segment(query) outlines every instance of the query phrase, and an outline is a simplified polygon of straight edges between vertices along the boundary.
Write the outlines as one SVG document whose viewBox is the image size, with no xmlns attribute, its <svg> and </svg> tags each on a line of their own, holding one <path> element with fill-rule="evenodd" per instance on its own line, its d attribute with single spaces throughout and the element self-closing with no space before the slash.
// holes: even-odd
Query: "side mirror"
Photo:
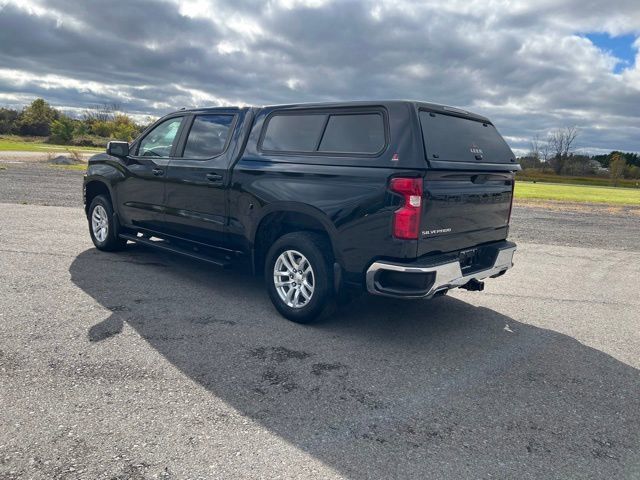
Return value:
<svg viewBox="0 0 640 480">
<path fill-rule="evenodd" d="M 129 145 L 127 142 L 119 141 L 111 141 L 107 143 L 106 154 L 119 157 L 125 157 L 129 155 Z"/>
</svg>

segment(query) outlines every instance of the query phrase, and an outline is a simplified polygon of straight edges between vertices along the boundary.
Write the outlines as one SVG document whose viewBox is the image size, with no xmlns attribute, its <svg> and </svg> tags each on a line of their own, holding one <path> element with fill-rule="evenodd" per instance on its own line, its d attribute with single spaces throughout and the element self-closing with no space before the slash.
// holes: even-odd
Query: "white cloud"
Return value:
<svg viewBox="0 0 640 480">
<path fill-rule="evenodd" d="M 423 1 L 397 0 L 251 0 L 231 2 L 211 0 L 165 1 L 141 0 L 134 2 L 119 0 L 79 7 L 73 0 L 12 0 L 0 14 L 0 102 L 17 105 L 38 94 L 57 104 L 71 109 L 102 101 L 116 101 L 134 114 L 159 114 L 175 108 L 194 105 L 265 104 L 347 99 L 416 98 L 458 106 L 490 116 L 516 150 L 527 149 L 528 139 L 560 126 L 577 125 L 581 131 L 578 146 L 589 150 L 611 149 L 640 150 L 640 62 L 615 75 L 616 58 L 594 46 L 584 35 L 592 31 L 640 36 L 640 11 L 635 0 L 544 0 L 532 1 L 484 0 Z"/>
<path fill-rule="evenodd" d="M 296 78 L 290 78 L 285 82 L 288 88 L 292 90 L 298 90 L 302 87 L 303 83 L 300 79 Z"/>
<path fill-rule="evenodd" d="M 319 8 L 332 2 L 329 0 L 273 0 L 272 3 L 278 7 L 291 10 L 290 9 L 302 7 L 311 8 Z"/>
</svg>

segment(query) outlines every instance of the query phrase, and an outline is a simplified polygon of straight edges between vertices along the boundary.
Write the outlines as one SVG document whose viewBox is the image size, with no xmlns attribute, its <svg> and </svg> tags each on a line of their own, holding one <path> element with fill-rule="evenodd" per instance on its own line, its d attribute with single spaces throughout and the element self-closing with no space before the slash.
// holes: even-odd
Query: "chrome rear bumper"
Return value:
<svg viewBox="0 0 640 480">
<path fill-rule="evenodd" d="M 486 246 L 482 248 L 495 250 L 495 259 L 490 267 L 464 274 L 459 259 L 454 257 L 462 252 L 442 257 L 438 257 L 434 264 L 429 264 L 428 260 L 423 263 L 400 263 L 379 261 L 372 264 L 366 272 L 366 284 L 368 292 L 373 294 L 399 298 L 430 298 L 440 291 L 463 286 L 473 280 L 479 281 L 487 278 L 501 275 L 513 266 L 513 256 L 517 248 L 514 243 L 504 241 L 492 246 Z M 429 274 L 423 275 L 426 280 L 425 288 L 404 290 L 400 289 L 386 288 L 380 281 L 380 274 L 385 271 L 412 274 Z"/>
</svg>

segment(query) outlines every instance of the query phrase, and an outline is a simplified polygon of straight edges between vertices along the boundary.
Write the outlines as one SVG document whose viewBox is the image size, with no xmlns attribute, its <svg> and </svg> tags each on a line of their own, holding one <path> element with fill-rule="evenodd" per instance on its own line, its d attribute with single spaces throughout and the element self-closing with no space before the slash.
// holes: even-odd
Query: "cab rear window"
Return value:
<svg viewBox="0 0 640 480">
<path fill-rule="evenodd" d="M 285 114 L 274 114 L 268 121 L 261 145 L 261 150 L 276 152 L 334 154 L 373 155 L 379 153 L 384 147 L 386 142 L 384 118 L 382 114 L 377 112 L 369 113 L 315 113 Z"/>
<path fill-rule="evenodd" d="M 510 148 L 492 124 L 456 116 L 426 111 L 420 111 L 420 117 L 421 125 L 427 158 L 447 161 L 499 163 L 509 163 L 514 156 Z"/>
</svg>

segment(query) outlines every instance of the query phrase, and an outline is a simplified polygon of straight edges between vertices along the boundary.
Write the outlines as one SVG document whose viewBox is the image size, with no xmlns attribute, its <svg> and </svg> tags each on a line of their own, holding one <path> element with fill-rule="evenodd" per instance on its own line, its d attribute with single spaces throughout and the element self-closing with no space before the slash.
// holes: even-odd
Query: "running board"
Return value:
<svg viewBox="0 0 640 480">
<path fill-rule="evenodd" d="M 174 245 L 172 245 L 165 240 L 159 240 L 155 241 L 147 237 L 138 236 L 124 233 L 120 233 L 118 237 L 140 244 L 145 245 L 165 251 L 175 253 L 224 268 L 230 267 L 231 263 L 229 260 L 201 253 Z"/>
</svg>

